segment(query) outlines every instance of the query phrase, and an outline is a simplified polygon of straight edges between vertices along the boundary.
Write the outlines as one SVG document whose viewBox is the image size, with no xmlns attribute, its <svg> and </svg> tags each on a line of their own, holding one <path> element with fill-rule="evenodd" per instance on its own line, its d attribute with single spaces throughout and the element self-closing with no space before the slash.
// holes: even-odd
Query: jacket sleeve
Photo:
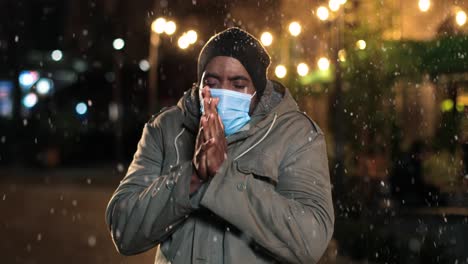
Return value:
<svg viewBox="0 0 468 264">
<path fill-rule="evenodd" d="M 329 176 L 328 163 L 324 136 L 322 132 L 316 132 L 312 138 L 309 130 L 307 136 L 304 132 L 305 143 L 284 158 L 280 165 L 278 180 L 276 188 L 253 174 L 246 174 L 234 169 L 232 173 L 226 173 L 227 165 L 222 167 L 220 173 L 213 178 L 200 203 L 238 228 L 248 240 L 253 241 L 283 263 L 316 263 L 325 251 L 333 233 L 334 217 Z"/>
<path fill-rule="evenodd" d="M 174 166 L 168 174 L 161 176 L 161 169 L 164 150 L 161 131 L 158 125 L 148 123 L 145 126 L 136 152 L 126 175 L 114 193 L 106 209 L 106 222 L 110 230 L 116 248 L 122 255 L 133 255 L 147 250 L 157 245 L 169 236 L 198 205 L 192 202 L 189 196 L 190 179 L 192 174 L 192 165 L 190 161 Z"/>
</svg>

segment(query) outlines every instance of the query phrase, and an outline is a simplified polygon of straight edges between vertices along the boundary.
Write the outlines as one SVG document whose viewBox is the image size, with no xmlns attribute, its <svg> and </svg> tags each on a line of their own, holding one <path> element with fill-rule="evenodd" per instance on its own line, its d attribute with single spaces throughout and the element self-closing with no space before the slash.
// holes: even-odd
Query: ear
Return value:
<svg viewBox="0 0 468 264">
<path fill-rule="evenodd" d="M 251 102 L 249 110 L 249 115 L 252 116 L 252 115 L 260 101 L 259 97 L 256 94 L 253 99 L 252 101 L 251 99 Z"/>
</svg>

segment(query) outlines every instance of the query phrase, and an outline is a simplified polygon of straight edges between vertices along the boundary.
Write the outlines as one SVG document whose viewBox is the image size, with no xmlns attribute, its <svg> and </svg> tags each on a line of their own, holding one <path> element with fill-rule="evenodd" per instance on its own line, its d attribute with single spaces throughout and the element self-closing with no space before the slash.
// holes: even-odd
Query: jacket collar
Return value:
<svg viewBox="0 0 468 264">
<path fill-rule="evenodd" d="M 186 128 L 193 133 L 197 133 L 201 114 L 200 111 L 200 105 L 198 97 L 198 88 L 196 83 L 192 84 L 192 88 L 184 92 L 184 95 L 180 99 L 177 104 L 177 105 L 182 111 L 184 118 L 183 123 Z"/>
</svg>

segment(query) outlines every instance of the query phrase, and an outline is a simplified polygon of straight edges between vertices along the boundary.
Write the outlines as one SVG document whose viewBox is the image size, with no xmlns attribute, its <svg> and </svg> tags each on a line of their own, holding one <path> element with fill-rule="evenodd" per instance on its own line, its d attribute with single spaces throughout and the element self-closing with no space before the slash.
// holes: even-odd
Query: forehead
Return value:
<svg viewBox="0 0 468 264">
<path fill-rule="evenodd" d="M 234 58 L 226 56 L 217 56 L 210 60 L 210 61 L 205 68 L 205 71 L 211 73 L 215 74 L 219 76 L 226 76 L 243 75 L 249 78 L 251 78 L 247 71 L 241 63 L 240 61 Z"/>
</svg>

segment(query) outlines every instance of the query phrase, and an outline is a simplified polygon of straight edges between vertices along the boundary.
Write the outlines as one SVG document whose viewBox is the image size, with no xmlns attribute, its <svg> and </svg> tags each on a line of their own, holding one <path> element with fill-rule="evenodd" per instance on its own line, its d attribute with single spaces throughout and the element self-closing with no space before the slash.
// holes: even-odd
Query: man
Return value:
<svg viewBox="0 0 468 264">
<path fill-rule="evenodd" d="M 180 99 L 177 105 L 163 111 L 147 123 L 132 162 L 125 177 L 119 185 L 107 207 L 106 220 L 118 251 L 125 255 L 136 254 L 158 246 L 155 263 L 315 263 L 321 257 L 332 235 L 334 220 L 327 157 L 324 136 L 319 127 L 299 110 L 289 91 L 279 83 L 267 80 L 266 73 L 271 59 L 257 39 L 241 29 L 230 28 L 212 37 L 201 51 L 198 62 L 198 83 Z"/>
</svg>

